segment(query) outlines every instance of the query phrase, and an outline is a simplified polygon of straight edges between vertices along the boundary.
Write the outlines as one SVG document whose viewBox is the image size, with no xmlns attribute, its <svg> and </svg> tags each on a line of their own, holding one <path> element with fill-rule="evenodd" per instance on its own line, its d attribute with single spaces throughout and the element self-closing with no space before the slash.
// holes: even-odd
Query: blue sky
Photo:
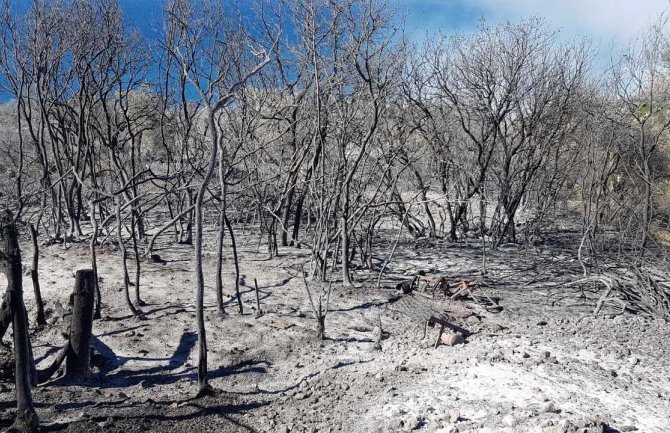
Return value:
<svg viewBox="0 0 670 433">
<path fill-rule="evenodd" d="M 610 54 L 624 48 L 629 40 L 641 32 L 664 13 L 670 13 L 670 0 L 389 0 L 395 3 L 399 16 L 404 17 L 408 35 L 416 42 L 420 42 L 426 36 L 442 31 L 446 33 L 475 31 L 482 17 L 489 24 L 514 21 L 533 16 L 545 17 L 548 26 L 559 31 L 560 38 L 566 40 L 585 37 L 590 39 L 597 52 L 595 70 L 605 71 L 610 63 Z M 155 29 L 160 26 L 161 10 L 164 0 L 119 0 L 129 22 L 151 37 L 156 35 Z M 258 0 L 227 0 L 239 5 L 242 10 L 256 4 Z M 10 0 L 11 4 L 19 9 L 25 8 L 32 0 Z M 0 91 L 0 102 L 6 101 L 7 95 Z"/>
<path fill-rule="evenodd" d="M 565 38 L 580 37 L 590 37 L 596 45 L 609 47 L 612 43 L 623 46 L 627 40 L 645 28 L 663 12 L 670 10 L 670 0 L 395 0 L 399 10 L 406 18 L 407 28 L 418 41 L 427 33 L 433 33 L 442 29 L 447 32 L 474 30 L 482 17 L 489 23 L 516 21 L 524 17 L 539 15 L 544 17 L 551 26 L 561 31 Z M 129 21 L 150 33 L 153 27 L 159 20 L 162 0 L 120 0 Z M 23 6 L 28 4 L 30 0 L 10 0 L 13 4 Z M 242 5 L 255 3 L 255 0 L 232 0 Z"/>
<path fill-rule="evenodd" d="M 398 8 L 407 18 L 408 30 L 413 30 L 422 35 L 442 28 L 447 31 L 470 31 L 476 27 L 481 17 L 492 23 L 517 20 L 521 18 L 536 15 L 544 16 L 552 26 L 558 28 L 568 36 L 586 36 L 598 41 L 608 42 L 614 40 L 619 43 L 636 34 L 670 7 L 670 0 L 396 0 Z M 145 26 L 160 14 L 161 0 L 120 0 L 130 20 L 141 26 Z M 245 0 L 236 0 L 243 4 Z"/>
<path fill-rule="evenodd" d="M 446 33 L 475 31 L 482 17 L 489 24 L 514 21 L 533 16 L 545 17 L 548 26 L 559 31 L 560 38 L 566 40 L 585 37 L 591 40 L 593 47 L 597 50 L 595 70 L 605 71 L 610 64 L 611 54 L 626 47 L 628 41 L 640 33 L 663 14 L 670 14 L 670 0 L 389 0 L 395 3 L 400 16 L 404 17 L 408 35 L 416 42 L 420 42 L 426 36 L 442 31 Z M 161 10 L 164 0 L 119 0 L 124 10 L 127 21 L 149 36 L 156 36 L 155 28 L 160 25 Z M 10 4 L 20 10 L 30 4 L 31 0 L 10 0 Z M 256 4 L 258 0 L 230 0 L 244 8 Z M 11 97 L 0 90 L 0 102 L 6 101 Z"/>
</svg>

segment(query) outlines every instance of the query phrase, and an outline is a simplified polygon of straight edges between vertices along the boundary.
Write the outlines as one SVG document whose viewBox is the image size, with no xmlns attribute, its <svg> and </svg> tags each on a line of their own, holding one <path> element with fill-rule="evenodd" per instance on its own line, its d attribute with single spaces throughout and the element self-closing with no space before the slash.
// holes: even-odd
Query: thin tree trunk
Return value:
<svg viewBox="0 0 670 433">
<path fill-rule="evenodd" d="M 95 211 L 95 203 L 91 202 L 90 208 L 92 229 L 93 230 L 90 242 L 91 265 L 95 276 L 95 306 L 94 319 L 101 319 L 101 297 L 97 267 L 97 262 L 96 247 L 98 232 L 98 226 Z"/>
<path fill-rule="evenodd" d="M 226 315 L 223 303 L 223 250 L 225 227 L 224 211 L 222 208 L 219 218 L 219 231 L 217 239 L 217 252 L 216 275 L 216 297 L 218 312 L 222 315 Z"/>
<path fill-rule="evenodd" d="M 296 206 L 292 235 L 292 238 L 289 245 L 299 247 L 300 245 L 299 239 L 300 227 L 303 215 L 303 208 L 306 192 L 303 191 L 299 197 Z"/>
<path fill-rule="evenodd" d="M 281 241 L 281 246 L 289 246 L 288 235 L 288 227 L 290 215 L 290 211 L 292 206 L 295 188 L 295 184 L 293 184 L 288 192 L 285 204 L 284 205 L 282 220 Z"/>
<path fill-rule="evenodd" d="M 135 304 L 139 307 L 147 304 L 141 299 L 140 293 L 141 271 L 141 263 L 138 245 L 138 242 L 136 230 L 136 223 L 138 222 L 133 212 L 131 215 L 131 237 L 133 244 L 133 250 L 135 262 Z"/>
<path fill-rule="evenodd" d="M 39 248 L 37 238 L 37 232 L 34 225 L 30 224 L 29 226 L 33 250 L 32 261 L 31 277 L 33 285 L 35 299 L 37 312 L 36 321 L 38 326 L 44 326 L 47 324 L 44 312 L 44 306 L 41 294 L 38 272 L 39 264 Z"/>
<path fill-rule="evenodd" d="M 120 197 L 119 197 L 116 208 L 117 228 L 117 238 L 121 252 L 124 286 L 124 292 L 126 303 L 131 312 L 135 316 L 140 316 L 140 312 L 132 303 L 129 292 L 129 276 L 127 266 L 127 252 L 122 235 L 121 203 Z"/>
<path fill-rule="evenodd" d="M 193 245 L 193 212 L 187 212 L 187 223 L 185 231 L 185 236 L 183 232 L 182 233 L 180 243 L 189 245 Z M 189 201 L 189 208 L 194 204 L 191 190 L 187 189 L 187 193 Z"/>
<path fill-rule="evenodd" d="M 216 122 L 214 117 L 215 113 L 210 109 L 208 115 L 208 124 L 211 143 L 211 149 L 209 165 L 201 184 L 196 198 L 195 207 L 195 243 L 194 254 L 196 285 L 195 301 L 196 311 L 196 321 L 198 337 L 198 382 L 199 388 L 198 395 L 202 395 L 211 392 L 211 387 L 208 382 L 207 350 L 206 331 L 204 319 L 204 279 L 202 255 L 204 242 L 203 237 L 203 200 L 216 166 L 219 142 Z"/>
<path fill-rule="evenodd" d="M 217 256 L 216 279 L 216 295 L 218 312 L 222 316 L 226 314 L 223 302 L 223 261 L 224 259 L 223 250 L 225 227 L 226 195 L 227 191 L 225 180 L 225 172 L 224 168 L 225 158 L 225 147 L 221 144 L 221 155 L 219 159 L 219 180 L 221 191 L 221 208 L 219 216 L 219 231 L 217 239 Z"/>
<path fill-rule="evenodd" d="M 237 302 L 238 302 L 239 312 L 242 316 L 244 314 L 242 301 L 239 287 L 240 277 L 239 265 L 238 256 L 235 238 L 231 223 L 224 213 L 224 218 L 226 226 L 230 235 L 234 261 L 235 269 L 235 287 Z"/>
<path fill-rule="evenodd" d="M 257 307 L 256 316 L 259 317 L 263 315 L 260 302 L 259 290 L 256 277 L 255 279 L 254 277 L 254 281 L 256 300 L 256 305 Z"/>
</svg>

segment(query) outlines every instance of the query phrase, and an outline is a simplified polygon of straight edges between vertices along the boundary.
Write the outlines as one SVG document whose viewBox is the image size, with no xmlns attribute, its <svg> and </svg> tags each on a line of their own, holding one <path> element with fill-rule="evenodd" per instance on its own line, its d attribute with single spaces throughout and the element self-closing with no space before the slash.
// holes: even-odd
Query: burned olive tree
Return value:
<svg viewBox="0 0 670 433">
<path fill-rule="evenodd" d="M 469 199 L 479 195 L 481 227 L 485 227 L 489 203 L 493 206 L 488 227 L 496 244 L 516 240 L 516 217 L 533 189 L 547 187 L 548 183 L 538 184 L 538 174 L 548 167 L 568 144 L 570 135 L 580 120 L 577 107 L 588 69 L 589 51 L 584 44 L 558 44 L 555 33 L 546 30 L 544 20 L 532 20 L 493 26 L 483 25 L 479 32 L 470 36 L 456 36 L 427 43 L 418 67 L 420 74 L 427 68 L 431 72 L 427 83 L 419 77 L 415 85 L 415 93 L 423 91 L 424 95 L 412 96 L 412 101 L 426 116 L 430 137 L 435 137 L 450 147 L 445 165 L 453 171 L 451 187 L 446 187 L 447 200 L 456 204 L 458 210 L 452 217 L 452 238 L 455 238 L 454 227 L 464 217 Z M 435 119 L 444 119 L 455 128 L 459 140 L 444 140 L 449 136 L 440 130 L 445 124 L 435 124 Z"/>
</svg>

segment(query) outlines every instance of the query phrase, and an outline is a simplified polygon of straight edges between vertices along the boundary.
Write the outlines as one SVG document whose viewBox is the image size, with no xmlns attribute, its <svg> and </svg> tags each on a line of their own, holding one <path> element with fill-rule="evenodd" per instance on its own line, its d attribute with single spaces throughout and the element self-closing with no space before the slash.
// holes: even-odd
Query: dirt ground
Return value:
<svg viewBox="0 0 670 433">
<path fill-rule="evenodd" d="M 104 310 L 102 319 L 94 323 L 94 348 L 99 355 L 89 385 L 67 386 L 54 382 L 39 386 L 33 394 L 44 431 L 81 432 L 348 432 L 572 432 L 633 431 L 655 433 L 670 432 L 670 324 L 632 315 L 592 317 L 595 294 L 563 285 L 581 274 L 572 250 L 557 243 L 532 248 L 508 244 L 488 254 L 484 292 L 500 298 L 501 313 L 484 313 L 481 322 L 471 317 L 462 325 L 473 333 L 463 345 L 433 347 L 436 328 L 423 338 L 423 325 L 402 314 L 390 300 L 398 294 L 392 290 L 375 288 L 376 275 L 356 270 L 356 289 L 333 286 L 324 342 L 315 340 L 315 322 L 298 269 L 308 253 L 305 249 L 281 248 L 281 256 L 268 261 L 256 235 L 239 233 L 245 315 L 238 315 L 234 300 L 227 301 L 227 317 L 218 316 L 214 304 L 214 235 L 208 236 L 206 295 L 210 378 L 218 394 L 196 400 L 196 343 L 191 246 L 160 244 L 157 251 L 167 264 L 143 262 L 142 293 L 147 321 L 131 318 L 123 301 L 120 259 L 112 245 L 99 250 L 99 264 Z M 60 244 L 42 248 L 41 271 L 42 294 L 53 325 L 33 333 L 34 350 L 39 369 L 46 367 L 64 341 L 57 302 L 66 306 L 77 268 L 88 267 L 88 249 L 84 242 L 65 249 Z M 477 278 L 482 253 L 478 245 L 423 241 L 400 244 L 384 282 L 389 286 L 421 269 L 456 280 Z M 14 415 L 14 383 L 5 378 L 0 386 L 0 428 L 10 426 Z M 264 316 L 256 318 L 253 279 L 258 279 Z M 34 308 L 30 278 L 24 280 L 27 307 L 33 318 Z M 385 331 L 381 350 L 374 349 L 379 314 Z M 233 269 L 229 260 L 225 263 L 227 293 L 232 295 Z M 23 245 L 25 265 L 29 263 L 30 245 Z M 391 239 L 378 249 L 389 254 Z"/>
</svg>

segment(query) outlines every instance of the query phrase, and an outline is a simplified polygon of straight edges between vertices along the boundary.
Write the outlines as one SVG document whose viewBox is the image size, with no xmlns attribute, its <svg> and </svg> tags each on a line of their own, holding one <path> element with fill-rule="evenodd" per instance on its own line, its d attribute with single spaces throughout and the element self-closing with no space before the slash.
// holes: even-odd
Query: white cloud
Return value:
<svg viewBox="0 0 670 433">
<path fill-rule="evenodd" d="M 397 0 L 402 9 L 408 13 L 408 26 L 416 41 L 420 41 L 426 32 L 431 33 L 441 29 L 448 33 L 476 31 L 479 19 L 483 17 L 488 24 L 496 24 L 508 21 L 517 22 L 521 19 L 538 16 L 545 19 L 548 28 L 560 31 L 559 38 L 565 40 L 584 37 L 589 38 L 596 53 L 596 64 L 598 69 L 606 68 L 610 63 L 612 53 L 616 59 L 618 53 L 627 46 L 629 41 L 639 35 L 660 18 L 661 14 L 670 15 L 670 0 Z M 670 32 L 670 22 L 667 28 Z"/>
<path fill-rule="evenodd" d="M 559 29 L 571 36 L 582 36 L 591 37 L 595 42 L 606 43 L 613 41 L 620 43 L 629 39 L 642 31 L 658 19 L 661 13 L 668 10 L 670 4 L 669 0 L 485 0 L 459 0 L 457 1 L 477 4 L 482 8 L 487 19 L 496 22 L 506 20 L 517 20 L 522 17 L 527 17 L 536 15 L 545 17 L 550 25 Z M 446 4 L 454 1 L 446 0 Z"/>
</svg>

